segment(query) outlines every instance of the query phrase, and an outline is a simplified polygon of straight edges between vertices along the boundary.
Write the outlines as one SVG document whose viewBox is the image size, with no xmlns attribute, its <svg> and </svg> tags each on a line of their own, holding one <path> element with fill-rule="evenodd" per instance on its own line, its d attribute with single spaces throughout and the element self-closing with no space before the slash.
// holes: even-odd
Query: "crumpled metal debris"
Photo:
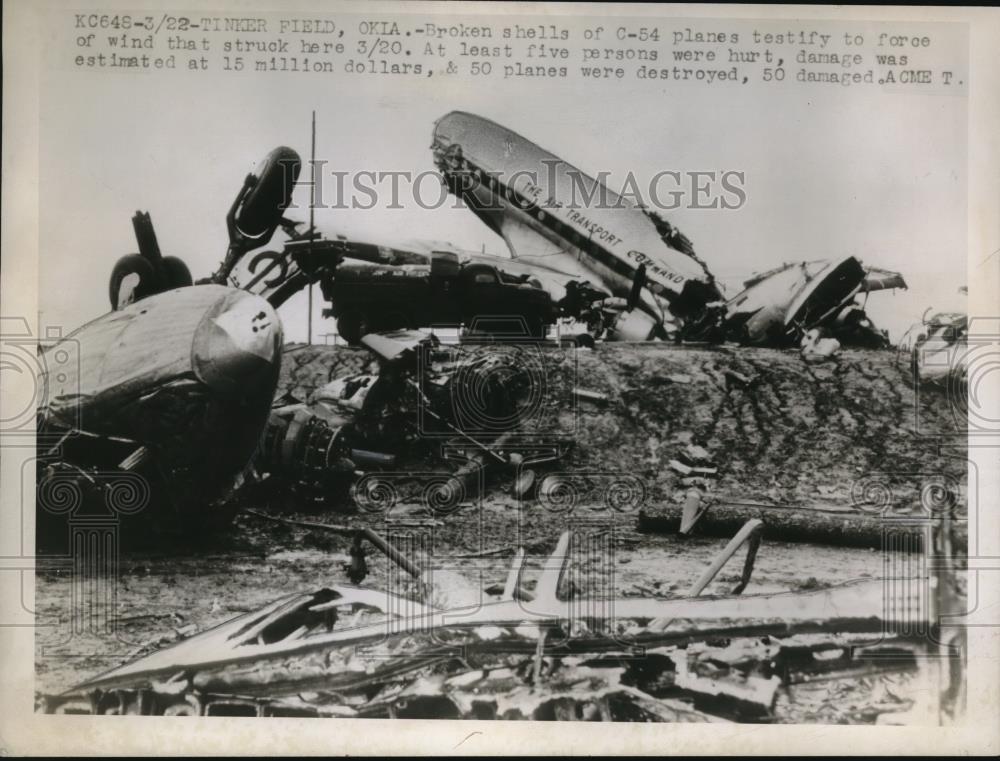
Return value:
<svg viewBox="0 0 1000 761">
<path fill-rule="evenodd" d="M 808 361 L 820 361 L 834 357 L 841 348 L 840 342 L 836 338 L 825 337 L 819 329 L 814 328 L 805 332 L 800 343 L 801 355 Z"/>
<path fill-rule="evenodd" d="M 839 669 L 887 672 L 912 670 L 917 642 L 895 646 L 894 623 L 883 608 L 881 583 L 751 598 L 596 599 L 559 596 L 559 590 L 572 555 L 567 532 L 545 564 L 531 597 L 522 598 L 523 551 L 515 559 L 499 600 L 443 609 L 433 604 L 389 592 L 342 585 L 287 597 L 93 679 L 61 695 L 43 698 L 40 709 L 54 713 L 594 720 L 693 721 L 775 721 L 782 693 L 816 673 L 825 677 Z M 650 620 L 670 620 L 666 628 L 650 626 Z"/>
<path fill-rule="evenodd" d="M 518 361 L 516 350 L 442 348 L 436 337 L 415 330 L 365 336 L 361 342 L 380 360 L 377 374 L 357 374 L 335 379 L 314 392 L 307 401 L 273 408 L 268 431 L 254 467 L 267 476 L 276 494 L 290 484 L 294 497 L 308 504 L 345 506 L 350 488 L 360 475 L 404 462 L 434 460 L 436 470 L 443 466 L 462 486 L 461 493 L 471 493 L 471 476 L 494 464 L 518 467 L 508 439 L 517 426 L 530 370 Z M 442 444 L 450 438 L 466 453 L 466 463 L 441 459 Z"/>
</svg>

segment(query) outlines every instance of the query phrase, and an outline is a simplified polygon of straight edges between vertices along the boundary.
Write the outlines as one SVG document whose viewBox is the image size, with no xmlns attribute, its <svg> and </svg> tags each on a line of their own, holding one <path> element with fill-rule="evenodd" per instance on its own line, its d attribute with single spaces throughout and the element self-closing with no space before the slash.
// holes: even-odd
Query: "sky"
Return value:
<svg viewBox="0 0 1000 761">
<path fill-rule="evenodd" d="M 961 96 L 887 94 L 880 90 L 722 85 L 526 81 L 388 80 L 370 76 L 280 74 L 236 77 L 214 72 L 147 75 L 120 71 L 89 75 L 52 61 L 41 73 L 40 323 L 70 329 L 109 310 L 107 280 L 117 258 L 136 249 L 130 218 L 137 209 L 150 211 L 162 252 L 183 257 L 196 279 L 215 270 L 226 248 L 225 214 L 246 173 L 275 145 L 289 145 L 308 159 L 311 112 L 317 112 L 317 157 L 336 171 L 433 171 L 430 141 L 434 120 L 454 109 L 474 112 L 510 128 L 589 173 L 610 172 L 613 189 L 630 171 L 642 182 L 661 170 L 745 172 L 746 204 L 738 210 L 677 209 L 663 214 L 692 240 L 698 255 L 733 294 L 745 277 L 785 262 L 854 255 L 871 265 L 903 272 L 910 290 L 871 295 L 869 315 L 896 340 L 929 307 L 941 310 L 964 309 L 967 211 L 966 193 L 967 101 Z M 505 244 L 468 211 L 451 207 L 386 209 L 386 202 L 371 210 L 317 209 L 316 220 L 320 232 L 392 245 L 415 239 L 447 240 L 458 247 L 506 255 Z M 305 339 L 305 294 L 281 307 L 286 339 Z M 332 322 L 321 319 L 322 299 L 315 299 L 316 335 L 334 331 Z M 307 219 L 308 186 L 296 189 L 297 218 Z M 323 196 L 334 197 L 334 179 L 326 176 Z"/>
</svg>

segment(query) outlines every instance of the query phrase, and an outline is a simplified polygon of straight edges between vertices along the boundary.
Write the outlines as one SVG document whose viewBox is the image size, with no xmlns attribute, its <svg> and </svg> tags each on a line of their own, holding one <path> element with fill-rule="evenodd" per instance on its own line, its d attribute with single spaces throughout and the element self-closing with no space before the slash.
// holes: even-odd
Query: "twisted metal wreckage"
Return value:
<svg viewBox="0 0 1000 761">
<path fill-rule="evenodd" d="M 964 693 L 960 651 L 962 634 L 937 625 L 956 592 L 948 569 L 931 579 L 904 578 L 855 583 L 818 591 L 739 597 L 750 578 L 762 524 L 753 521 L 739 533 L 681 599 L 644 599 L 566 594 L 568 571 L 572 566 L 571 533 L 564 533 L 530 591 L 525 588 L 525 552 L 516 553 L 499 598 L 477 600 L 444 609 L 427 602 L 435 575 L 390 550 L 386 555 L 419 580 L 422 599 L 344 584 L 288 596 L 179 643 L 95 677 L 62 694 L 41 699 L 42 711 L 97 714 L 674 721 L 774 721 L 779 692 L 810 681 L 841 678 L 874 678 L 891 672 L 910 672 L 923 681 L 925 702 L 896 699 L 863 708 L 868 718 L 885 723 L 950 719 L 960 711 Z M 726 598 L 697 597 L 743 544 L 750 545 L 739 585 Z"/>
<path fill-rule="evenodd" d="M 883 342 L 854 300 L 858 294 L 906 285 L 898 274 L 862 267 L 855 259 L 787 265 L 746 282 L 746 290 L 723 304 L 710 273 L 680 232 L 649 211 L 628 207 L 601 210 L 604 236 L 649 250 L 638 258 L 575 228 L 564 203 L 547 212 L 529 198 L 565 196 L 567 177 L 583 176 L 593 193 L 603 186 L 508 130 L 469 114 L 455 113 L 435 124 L 434 153 L 447 185 L 508 242 L 515 259 L 465 255 L 438 249 L 425 254 L 341 239 L 327 240 L 283 217 L 301 168 L 293 149 L 275 148 L 245 181 L 226 216 L 230 242 L 218 272 L 195 287 L 183 260 L 161 254 L 149 215 L 139 212 L 133 219 L 139 250 L 116 263 L 108 286 L 113 312 L 88 323 L 49 349 L 47 355 L 77 354 L 79 361 L 44 377 L 48 393 L 39 408 L 39 498 L 43 525 L 64 512 L 60 490 L 99 492 L 110 482 L 116 494 L 135 494 L 166 505 L 184 525 L 226 520 L 234 481 L 252 483 L 263 470 L 304 490 L 340 496 L 356 470 L 392 460 L 405 436 L 387 444 L 375 418 L 405 422 L 406 415 L 391 415 L 392 405 L 426 410 L 439 426 L 466 440 L 488 464 L 510 462 L 509 454 L 497 455 L 490 443 L 468 435 L 445 399 L 456 397 L 455 386 L 488 387 L 494 419 L 510 421 L 524 374 L 503 358 L 475 352 L 444 369 L 428 359 L 437 338 L 385 333 L 438 323 L 464 325 L 502 342 L 535 340 L 555 321 L 575 321 L 587 329 L 576 344 L 632 336 L 639 314 L 646 336 L 737 338 L 744 342 L 789 345 L 821 329 L 874 346 Z M 377 375 L 330 384 L 312 404 L 271 411 L 283 346 L 281 323 L 275 310 L 298 292 L 318 281 L 343 334 L 373 351 L 383 366 Z M 514 188 L 482 181 L 534 164 L 560 167 L 552 188 Z M 280 226 L 289 238 L 281 252 L 248 253 L 266 245 Z M 266 427 L 266 445 L 252 467 L 246 467 Z M 946 350 L 963 339 L 952 331 Z M 496 142 L 515 147 L 497 155 Z M 568 255 L 578 266 L 563 271 Z"/>
<path fill-rule="evenodd" d="M 465 449 L 468 462 L 439 484 L 444 503 L 461 493 L 465 477 L 493 465 L 511 468 L 523 460 L 508 442 L 526 380 L 523 367 L 500 350 L 442 349 L 436 338 L 411 330 L 424 324 L 473 325 L 497 341 L 538 340 L 558 318 L 578 320 L 597 338 L 659 337 L 793 344 L 813 328 L 834 326 L 840 338 L 883 345 L 853 300 L 858 293 L 905 285 L 898 275 L 863 268 L 855 259 L 787 266 L 747 283 L 746 291 L 726 303 L 686 239 L 656 215 L 632 208 L 622 239 L 647 223 L 668 251 L 625 257 L 524 200 L 524 189 L 493 187 L 503 206 L 496 215 L 455 171 L 487 176 L 494 147 L 469 136 L 497 130 L 532 161 L 549 156 L 515 134 L 470 115 L 451 114 L 435 126 L 435 157 L 450 187 L 515 249 L 534 240 L 570 242 L 571 254 L 593 265 L 565 273 L 536 251 L 511 260 L 434 251 L 427 255 L 302 233 L 283 215 L 299 173 L 299 157 L 287 147 L 274 150 L 240 190 L 227 216 L 230 245 L 215 275 L 195 285 L 183 261 L 161 255 L 148 214 L 132 218 L 140 250 L 117 263 L 109 283 L 112 312 L 78 329 L 47 351 L 76 347 L 80 362 L 46 379 L 48 393 L 38 412 L 38 535 L 59 540 L 69 511 L 109 505 L 123 515 L 149 505 L 136 522 L 195 526 L 229 518 L 247 489 L 268 489 L 310 503 L 340 502 L 364 474 L 404 458 L 435 456 L 411 427 L 415 416 Z M 933 709 L 951 715 L 961 710 L 962 677 L 958 656 L 961 637 L 940 627 L 941 613 L 955 610 L 956 586 L 948 565 L 928 594 L 921 579 L 904 581 L 900 598 L 885 595 L 886 580 L 818 591 L 740 597 L 749 582 L 763 524 L 753 519 L 745 524 L 684 598 L 656 599 L 579 595 L 565 585 L 572 536 L 564 534 L 531 591 L 525 583 L 525 554 L 518 550 L 499 599 L 442 607 L 435 602 L 433 576 L 370 529 L 344 531 L 355 538 L 350 578 L 357 584 L 366 576 L 362 544 L 366 539 L 419 581 L 417 597 L 343 584 L 289 597 L 43 700 L 46 711 L 186 715 L 294 715 L 640 720 L 773 720 L 778 689 L 825 674 L 915 671 L 938 682 Z M 308 399 L 274 399 L 284 338 L 276 309 L 301 289 L 319 282 L 343 335 L 378 357 L 379 373 L 336 379 Z M 740 585 L 727 597 L 696 599 L 742 546 L 749 548 Z M 453 400 L 472 393 L 492 426 L 470 426 Z M 950 531 L 939 523 L 933 542 L 936 557 L 951 558 Z M 245 256 L 269 241 L 280 226 L 289 238 L 282 251 Z M 701 514 L 696 503 L 681 518 L 681 533 L 688 533 Z M 423 314 L 385 308 L 425 300 Z M 558 458 L 572 442 L 552 441 L 549 457 Z M 535 199 L 559 188 L 526 190 Z M 899 712 L 900 701 L 874 714 Z M 681 285 L 668 274 L 682 269 Z"/>
<path fill-rule="evenodd" d="M 283 275 L 263 282 L 268 298 L 221 284 L 248 250 L 264 245 L 282 222 L 294 237 L 294 226 L 281 218 L 298 173 L 298 159 L 285 148 L 270 153 L 258 178 L 250 175 L 227 216 L 231 242 L 221 268 L 212 278 L 195 285 L 181 260 L 161 255 L 148 215 L 138 212 L 133 219 L 141 253 L 122 257 L 111 274 L 110 295 L 114 311 L 79 328 L 46 351 L 51 357 L 70 352 L 79 359 L 43 377 L 48 392 L 38 411 L 38 470 L 39 534 L 59 534 L 73 503 L 112 500 L 121 514 L 137 508 L 128 501 L 151 503 L 141 521 L 155 515 L 187 532 L 204 523 L 226 523 L 236 505 L 235 492 L 259 486 L 262 476 L 311 500 L 336 501 L 359 473 L 358 466 L 383 465 L 422 440 L 412 429 L 417 410 L 427 431 L 449 433 L 493 460 L 507 463 L 510 458 L 463 430 L 463 411 L 453 400 L 476 395 L 479 429 L 494 438 L 516 422 L 517 395 L 524 385 L 524 371 L 508 355 L 452 347 L 442 352 L 435 336 L 413 332 L 367 333 L 361 340 L 380 362 L 378 373 L 341 379 L 322 388 L 315 404 L 273 404 L 284 339 L 275 309 L 306 284 L 328 276 L 345 255 L 297 238 L 288 246 L 296 255 L 281 261 Z M 300 258 L 296 244 L 308 243 Z"/>
</svg>

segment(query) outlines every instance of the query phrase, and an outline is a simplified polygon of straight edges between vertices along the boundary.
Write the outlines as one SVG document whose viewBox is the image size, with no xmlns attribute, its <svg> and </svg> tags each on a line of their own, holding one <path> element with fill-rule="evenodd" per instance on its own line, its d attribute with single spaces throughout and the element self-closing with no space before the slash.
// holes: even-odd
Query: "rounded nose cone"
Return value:
<svg viewBox="0 0 1000 761">
<path fill-rule="evenodd" d="M 273 386 L 276 381 L 282 341 L 282 329 L 276 313 L 266 300 L 245 292 L 234 291 L 207 313 L 198 328 L 193 349 L 195 370 L 200 380 L 216 391 L 229 394 L 250 395 Z"/>
</svg>

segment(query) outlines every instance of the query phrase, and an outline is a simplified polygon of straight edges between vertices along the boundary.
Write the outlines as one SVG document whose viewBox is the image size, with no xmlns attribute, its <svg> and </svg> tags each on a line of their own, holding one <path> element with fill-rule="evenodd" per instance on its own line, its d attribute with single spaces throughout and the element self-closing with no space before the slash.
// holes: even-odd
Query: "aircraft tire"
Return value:
<svg viewBox="0 0 1000 761">
<path fill-rule="evenodd" d="M 158 279 L 151 263 L 139 254 L 130 254 L 120 258 L 113 268 L 109 282 L 109 294 L 112 310 L 118 310 L 119 306 L 120 289 L 125 278 L 132 274 L 139 275 L 139 283 L 134 290 L 136 301 L 158 292 Z"/>
<path fill-rule="evenodd" d="M 174 256 L 168 256 L 163 258 L 162 263 L 162 269 L 164 276 L 164 281 L 162 284 L 162 290 L 169 290 L 177 288 L 189 286 L 193 284 L 193 278 L 185 262 L 181 259 Z"/>
</svg>

